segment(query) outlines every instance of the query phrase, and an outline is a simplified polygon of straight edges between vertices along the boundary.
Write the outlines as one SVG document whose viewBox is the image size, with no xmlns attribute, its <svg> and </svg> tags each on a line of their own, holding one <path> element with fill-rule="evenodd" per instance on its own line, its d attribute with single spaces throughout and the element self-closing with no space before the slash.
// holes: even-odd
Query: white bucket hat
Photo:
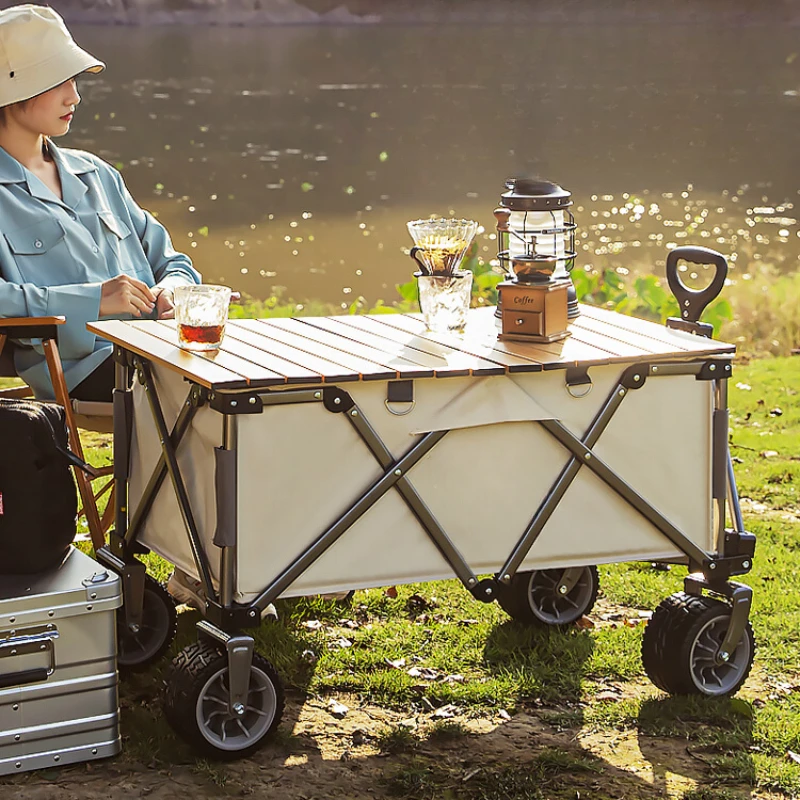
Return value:
<svg viewBox="0 0 800 800">
<path fill-rule="evenodd" d="M 14 6 L 0 11 L 0 107 L 28 99 L 47 91 L 83 72 L 101 72 L 106 65 L 76 45 L 59 14 L 49 7 L 26 4 Z"/>
</svg>

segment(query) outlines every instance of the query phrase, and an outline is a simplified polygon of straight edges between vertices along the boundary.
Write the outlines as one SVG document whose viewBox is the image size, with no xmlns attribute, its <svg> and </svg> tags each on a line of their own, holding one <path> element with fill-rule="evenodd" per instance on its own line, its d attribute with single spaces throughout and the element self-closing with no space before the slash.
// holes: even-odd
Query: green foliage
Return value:
<svg viewBox="0 0 800 800">
<path fill-rule="evenodd" d="M 668 318 L 679 316 L 678 304 L 668 287 L 654 275 L 623 276 L 610 268 L 603 272 L 574 270 L 571 275 L 580 302 L 600 306 L 617 312 L 665 323 Z M 705 310 L 702 320 L 714 326 L 715 335 L 719 335 L 722 325 L 733 318 L 733 311 L 730 302 L 722 297 L 717 297 Z"/>
</svg>

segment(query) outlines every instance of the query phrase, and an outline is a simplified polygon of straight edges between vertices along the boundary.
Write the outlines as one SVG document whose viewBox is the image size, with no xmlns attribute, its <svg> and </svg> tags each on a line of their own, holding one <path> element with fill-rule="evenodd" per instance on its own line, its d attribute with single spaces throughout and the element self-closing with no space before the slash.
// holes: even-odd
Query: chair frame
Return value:
<svg viewBox="0 0 800 800">
<path fill-rule="evenodd" d="M 64 407 L 70 450 L 83 462 L 84 457 L 75 417 L 70 400 L 57 343 L 57 327 L 67 322 L 64 316 L 0 318 L 0 356 L 10 337 L 40 338 L 54 392 L 55 402 Z M 74 466 L 74 473 L 83 506 L 78 516 L 85 514 L 93 546 L 96 551 L 105 544 L 106 533 L 113 521 L 113 479 L 95 493 L 89 476 L 80 468 Z M 0 398 L 31 398 L 34 392 L 27 386 L 0 389 Z M 98 500 L 110 489 L 112 494 L 102 518 L 98 509 Z M 95 477 L 107 477 L 113 473 L 113 465 L 93 470 Z"/>
</svg>

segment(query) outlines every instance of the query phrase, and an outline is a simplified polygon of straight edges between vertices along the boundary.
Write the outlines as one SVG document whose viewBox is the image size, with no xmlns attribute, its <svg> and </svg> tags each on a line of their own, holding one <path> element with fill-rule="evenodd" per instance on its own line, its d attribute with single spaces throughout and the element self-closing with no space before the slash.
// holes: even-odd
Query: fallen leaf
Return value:
<svg viewBox="0 0 800 800">
<path fill-rule="evenodd" d="M 352 647 L 353 642 L 348 639 L 342 637 L 333 641 L 329 643 L 329 648 L 335 648 L 346 649 Z"/>
<path fill-rule="evenodd" d="M 500 709 L 498 712 L 498 716 L 507 721 L 511 719 L 511 715 L 504 709 Z"/>
<path fill-rule="evenodd" d="M 771 458 L 775 457 L 779 455 L 777 451 L 771 450 L 765 450 L 760 453 L 761 458 Z"/>
<path fill-rule="evenodd" d="M 406 662 L 405 658 L 401 658 L 393 661 L 387 659 L 386 662 L 388 665 L 394 668 L 399 669 L 405 666 Z"/>
<path fill-rule="evenodd" d="M 584 615 L 579 619 L 575 623 L 576 627 L 583 629 L 591 629 L 595 627 L 595 623 L 588 617 Z"/>
<path fill-rule="evenodd" d="M 392 586 L 385 589 L 384 594 L 388 597 L 392 599 L 397 598 L 398 594 L 396 587 Z"/>
<path fill-rule="evenodd" d="M 799 764 L 800 764 L 800 754 L 796 753 L 792 751 L 787 751 L 788 756 L 795 762 Z"/>
<path fill-rule="evenodd" d="M 448 719 L 454 717 L 459 713 L 460 709 L 453 704 L 447 704 L 434 711 L 433 717 L 441 719 Z"/>
<path fill-rule="evenodd" d="M 435 680 L 439 677 L 439 673 L 434 669 L 426 667 L 411 667 L 407 672 L 408 675 L 415 678 L 421 678 L 424 680 Z"/>
<path fill-rule="evenodd" d="M 318 620 L 308 620 L 301 623 L 301 627 L 302 626 L 310 630 L 318 630 L 323 627 L 323 623 Z"/>
<path fill-rule="evenodd" d="M 431 608 L 431 605 L 427 599 L 420 595 L 415 593 L 408 597 L 406 601 L 406 608 L 410 610 L 419 611 L 427 610 Z"/>
<path fill-rule="evenodd" d="M 735 384 L 736 388 L 737 388 L 744 391 L 751 391 L 752 387 L 748 384 L 740 382 L 739 382 Z"/>
<path fill-rule="evenodd" d="M 348 714 L 349 709 L 346 705 L 342 704 L 335 700 L 331 700 L 326 707 L 328 712 L 333 716 L 339 719 L 343 718 Z"/>
</svg>

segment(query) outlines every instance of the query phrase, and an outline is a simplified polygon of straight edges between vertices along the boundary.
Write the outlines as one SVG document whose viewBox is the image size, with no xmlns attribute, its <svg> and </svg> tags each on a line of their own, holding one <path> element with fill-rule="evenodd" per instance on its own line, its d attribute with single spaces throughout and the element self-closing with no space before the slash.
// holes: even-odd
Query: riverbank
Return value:
<svg viewBox="0 0 800 800">
<path fill-rule="evenodd" d="M 691 0 L 651 1 L 633 0 L 563 0 L 557 3 L 540 0 L 410 0 L 54 0 L 50 3 L 71 23 L 134 25 L 212 25 L 217 26 L 360 24 L 515 24 L 623 25 L 657 24 L 733 26 L 768 24 L 800 25 L 800 0 L 777 0 L 761 6 L 746 0 L 705 0 L 702 4 Z"/>
</svg>

